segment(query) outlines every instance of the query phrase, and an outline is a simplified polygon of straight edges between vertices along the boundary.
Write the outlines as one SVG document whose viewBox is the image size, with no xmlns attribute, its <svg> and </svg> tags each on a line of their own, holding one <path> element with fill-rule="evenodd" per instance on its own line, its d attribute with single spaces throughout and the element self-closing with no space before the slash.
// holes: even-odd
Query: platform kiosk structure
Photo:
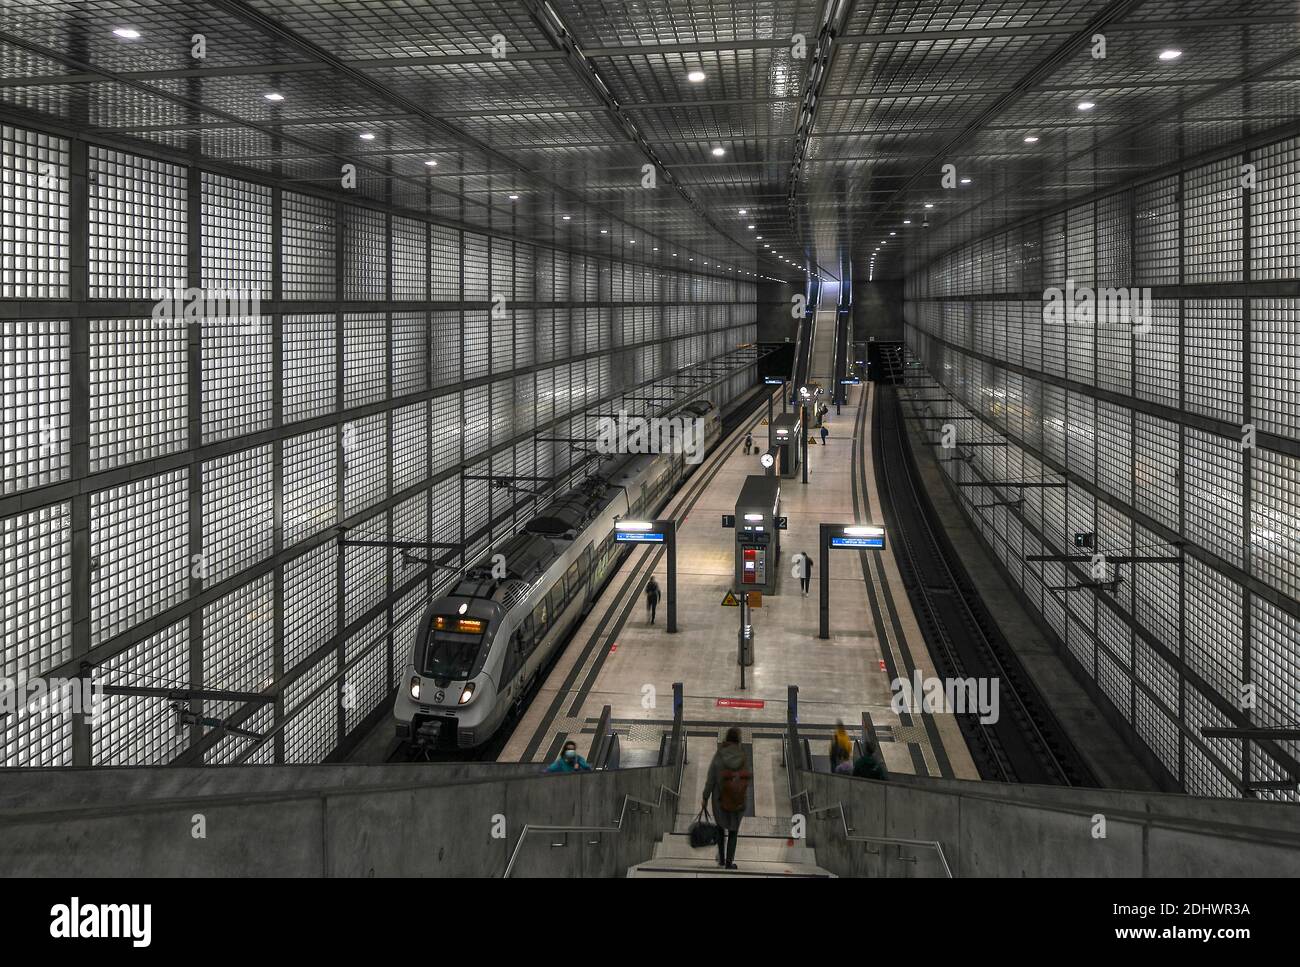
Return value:
<svg viewBox="0 0 1300 967">
<path fill-rule="evenodd" d="M 777 454 L 777 469 L 779 477 L 792 478 L 798 474 L 800 464 L 802 424 L 799 412 L 795 411 L 775 417 L 769 425 L 769 447 Z"/>
<path fill-rule="evenodd" d="M 774 476 L 762 475 L 751 475 L 746 477 L 735 507 L 735 587 L 738 592 L 757 591 L 770 594 L 776 590 L 777 570 L 780 554 L 780 479 Z"/>
</svg>

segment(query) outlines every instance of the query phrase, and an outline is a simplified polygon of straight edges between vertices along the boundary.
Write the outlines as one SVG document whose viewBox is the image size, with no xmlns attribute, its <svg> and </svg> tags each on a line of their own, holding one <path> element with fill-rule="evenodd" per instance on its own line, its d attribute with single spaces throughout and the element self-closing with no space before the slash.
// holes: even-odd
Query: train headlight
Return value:
<svg viewBox="0 0 1300 967">
<path fill-rule="evenodd" d="M 459 704 L 463 705 L 468 703 L 472 699 L 475 688 L 475 682 L 469 682 L 465 685 L 459 700 Z"/>
<path fill-rule="evenodd" d="M 410 694 L 412 699 L 417 701 L 420 699 L 421 689 L 421 679 L 417 676 L 413 676 L 410 680 L 409 687 Z"/>
</svg>

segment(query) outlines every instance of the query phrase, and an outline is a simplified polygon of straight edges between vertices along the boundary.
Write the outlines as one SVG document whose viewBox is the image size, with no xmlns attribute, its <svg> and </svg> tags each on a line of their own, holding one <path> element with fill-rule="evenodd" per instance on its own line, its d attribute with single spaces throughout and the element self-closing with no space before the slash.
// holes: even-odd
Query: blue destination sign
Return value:
<svg viewBox="0 0 1300 967">
<path fill-rule="evenodd" d="M 615 536 L 616 542 L 633 543 L 664 543 L 664 534 L 660 532 L 622 531 L 615 530 Z"/>
<path fill-rule="evenodd" d="M 883 549 L 885 545 L 884 535 L 876 536 L 858 537 L 836 536 L 832 535 L 830 542 L 832 548 L 858 548 Z"/>
<path fill-rule="evenodd" d="M 849 378 L 840 380 L 841 385 L 859 385 L 861 381 L 859 378 Z"/>
<path fill-rule="evenodd" d="M 783 385 L 784 381 L 781 377 L 764 377 L 764 383 L 767 385 Z"/>
</svg>

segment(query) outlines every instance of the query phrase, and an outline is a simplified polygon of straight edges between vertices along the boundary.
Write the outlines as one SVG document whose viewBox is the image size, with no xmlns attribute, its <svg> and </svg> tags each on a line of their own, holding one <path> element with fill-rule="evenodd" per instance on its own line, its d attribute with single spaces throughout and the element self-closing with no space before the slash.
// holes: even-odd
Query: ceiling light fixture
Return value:
<svg viewBox="0 0 1300 967">
<path fill-rule="evenodd" d="M 424 162 L 425 165 L 431 167 L 435 167 L 439 164 L 437 160 L 430 159 Z"/>
<path fill-rule="evenodd" d="M 508 199 L 514 201 L 519 199 L 519 194 L 509 194 Z"/>
<path fill-rule="evenodd" d="M 959 179 L 961 184 L 969 184 L 972 182 L 972 178 L 967 177 Z"/>
<path fill-rule="evenodd" d="M 1036 136 L 1032 135 L 1028 135 L 1023 138 L 1024 143 L 1030 144 L 1037 143 L 1040 139 Z"/>
<path fill-rule="evenodd" d="M 1087 111 L 1091 110 L 1096 106 L 1094 101 L 1082 101 L 1077 104 L 1077 109 L 1080 111 Z"/>
<path fill-rule="evenodd" d="M 569 215 L 563 215 L 561 219 L 566 221 L 571 220 L 571 216 Z"/>
<path fill-rule="evenodd" d="M 1183 52 L 1177 49 L 1165 49 L 1159 55 L 1159 59 L 1163 61 L 1172 61 L 1181 57 Z"/>
<path fill-rule="evenodd" d="M 701 70 L 692 70 L 687 75 L 687 80 L 693 83 L 702 83 L 706 78 L 705 73 Z"/>
<path fill-rule="evenodd" d="M 263 95 L 266 100 L 273 102 L 280 102 L 284 100 L 284 95 L 278 92 L 270 92 Z"/>
<path fill-rule="evenodd" d="M 141 35 L 139 31 L 133 28 L 125 27 L 121 27 L 113 29 L 112 33 L 116 36 L 123 39 L 138 39 Z"/>
<path fill-rule="evenodd" d="M 369 141 L 375 139 L 376 135 L 372 133 L 368 132 L 363 132 L 359 134 L 359 139 Z"/>
<path fill-rule="evenodd" d="M 716 157 L 720 157 L 725 155 L 725 149 L 719 146 L 715 146 L 712 150 L 712 154 Z"/>
<path fill-rule="evenodd" d="M 925 203 L 924 207 L 927 209 L 931 209 L 934 207 L 933 203 Z"/>
</svg>

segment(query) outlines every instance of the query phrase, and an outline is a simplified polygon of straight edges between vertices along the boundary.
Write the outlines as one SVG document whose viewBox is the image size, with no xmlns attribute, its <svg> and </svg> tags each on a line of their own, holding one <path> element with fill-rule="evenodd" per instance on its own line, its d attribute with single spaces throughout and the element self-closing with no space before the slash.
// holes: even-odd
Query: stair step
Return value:
<svg viewBox="0 0 1300 967">
<path fill-rule="evenodd" d="M 737 858 L 737 870 L 729 870 L 718 867 L 714 858 L 693 861 L 687 858 L 669 858 L 662 860 L 652 860 L 631 868 L 628 872 L 628 877 L 721 877 L 730 876 L 808 878 L 833 878 L 833 874 L 812 864 L 762 861 L 743 861 Z"/>
<path fill-rule="evenodd" d="M 738 840 L 736 855 L 737 862 L 750 860 L 795 863 L 815 863 L 815 853 L 804 843 L 791 843 L 784 839 L 747 837 L 742 834 Z M 684 834 L 670 834 L 655 845 L 654 860 L 673 858 L 713 858 L 715 847 L 692 848 L 688 837 Z"/>
</svg>

